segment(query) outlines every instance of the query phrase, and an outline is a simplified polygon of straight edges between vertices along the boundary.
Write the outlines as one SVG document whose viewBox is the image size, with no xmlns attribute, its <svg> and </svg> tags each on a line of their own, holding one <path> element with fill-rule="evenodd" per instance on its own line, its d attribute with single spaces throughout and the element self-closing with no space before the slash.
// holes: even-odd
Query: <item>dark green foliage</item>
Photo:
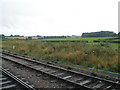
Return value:
<svg viewBox="0 0 120 90">
<path fill-rule="evenodd" d="M 4 38 L 6 36 L 4 34 L 0 34 L 0 38 Z"/>
<path fill-rule="evenodd" d="M 118 37 L 120 37 L 120 31 L 118 34 Z"/>
<path fill-rule="evenodd" d="M 48 38 L 66 38 L 70 36 L 43 36 L 43 38 L 47 39 Z"/>
<path fill-rule="evenodd" d="M 99 31 L 101 32 L 97 32 L 85 33 L 82 34 L 82 37 L 112 37 L 117 36 L 117 34 L 113 32 L 107 31 Z"/>
</svg>

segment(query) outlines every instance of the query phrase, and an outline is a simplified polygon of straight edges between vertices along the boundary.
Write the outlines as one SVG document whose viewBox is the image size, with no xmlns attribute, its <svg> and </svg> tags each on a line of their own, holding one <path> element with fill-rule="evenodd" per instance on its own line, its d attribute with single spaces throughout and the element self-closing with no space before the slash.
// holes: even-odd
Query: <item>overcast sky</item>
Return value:
<svg viewBox="0 0 120 90">
<path fill-rule="evenodd" d="M 108 30 L 113 32 L 118 33 L 118 1 L 120 1 L 120 0 L 0 0 L 0 33 L 2 34 L 9 35 L 13 34 L 14 35 L 23 35 L 27 36 L 32 35 L 75 35 L 80 35 L 84 32 L 104 31 Z"/>
</svg>

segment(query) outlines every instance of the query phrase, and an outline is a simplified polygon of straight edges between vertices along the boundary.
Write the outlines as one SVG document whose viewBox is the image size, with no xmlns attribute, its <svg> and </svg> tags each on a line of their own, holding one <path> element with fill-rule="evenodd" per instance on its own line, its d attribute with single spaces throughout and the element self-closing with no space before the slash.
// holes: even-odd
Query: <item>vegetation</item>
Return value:
<svg viewBox="0 0 120 90">
<path fill-rule="evenodd" d="M 120 72 L 118 68 L 118 56 L 120 55 L 120 51 L 118 49 L 118 44 L 102 43 L 80 43 L 76 42 L 76 43 L 71 42 L 67 42 L 63 43 L 64 42 L 54 43 L 50 43 L 52 42 L 47 43 L 35 42 L 31 40 L 3 40 L 3 44 L 2 48 L 5 49 L 12 51 L 14 51 L 23 54 L 30 55 L 37 58 L 44 58 L 55 61 L 55 62 L 67 64 L 84 65 L 82 66 L 90 67 L 98 69 L 106 70 L 116 72 Z M 87 38 L 92 41 L 92 40 L 96 38 Z M 12 47 L 15 46 L 15 48 Z"/>
<path fill-rule="evenodd" d="M 85 33 L 82 34 L 82 37 L 112 37 L 117 36 L 117 34 L 113 32 L 107 31 L 99 31 L 101 32 L 97 32 Z"/>
<path fill-rule="evenodd" d="M 102 40 L 106 39 L 115 38 L 117 37 L 70 37 L 68 38 L 52 38 L 46 39 L 42 39 L 32 40 L 35 41 L 85 41 L 92 42 L 94 40 L 98 40 L 98 39 Z"/>
<path fill-rule="evenodd" d="M 66 38 L 70 36 L 44 36 L 42 37 L 46 39 L 47 38 Z"/>
<path fill-rule="evenodd" d="M 118 37 L 120 37 L 120 31 L 118 34 Z"/>
</svg>

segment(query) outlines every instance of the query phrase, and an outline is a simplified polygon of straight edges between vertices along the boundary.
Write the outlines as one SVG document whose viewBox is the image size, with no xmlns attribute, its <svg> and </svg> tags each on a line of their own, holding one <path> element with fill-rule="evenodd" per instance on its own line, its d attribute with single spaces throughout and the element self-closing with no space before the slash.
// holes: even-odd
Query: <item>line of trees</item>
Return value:
<svg viewBox="0 0 120 90">
<path fill-rule="evenodd" d="M 119 36 L 120 38 L 120 32 L 117 34 L 113 32 L 109 31 L 101 31 L 99 32 L 94 32 L 86 33 L 82 33 L 82 36 L 80 37 L 110 37 Z M 44 36 L 38 35 L 33 37 L 46 38 L 63 38 L 72 37 L 70 36 Z M 9 37 L 24 37 L 19 35 L 15 35 L 5 36 L 3 33 L 2 35 L 1 33 L 0 38 Z"/>
<path fill-rule="evenodd" d="M 120 31 L 118 34 L 118 37 L 120 37 Z"/>
<path fill-rule="evenodd" d="M 84 33 L 83 32 L 82 37 L 110 37 L 119 36 L 115 33 L 110 31 L 99 31 L 101 32 L 96 32 Z"/>
<path fill-rule="evenodd" d="M 66 38 L 71 36 L 63 36 L 65 35 L 61 36 L 44 36 L 38 35 L 35 37 L 43 38 L 41 39 L 53 38 Z"/>
</svg>

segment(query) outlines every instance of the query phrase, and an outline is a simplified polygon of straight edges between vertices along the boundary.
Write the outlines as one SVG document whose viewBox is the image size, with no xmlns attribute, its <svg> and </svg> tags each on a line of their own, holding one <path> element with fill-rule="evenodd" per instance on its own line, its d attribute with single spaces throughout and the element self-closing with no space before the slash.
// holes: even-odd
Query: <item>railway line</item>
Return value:
<svg viewBox="0 0 120 90">
<path fill-rule="evenodd" d="M 31 90 L 35 90 L 33 87 L 28 84 L 17 77 L 7 70 L 0 66 L 0 73 L 1 71 L 0 76 L 0 90 L 3 90 L 1 89 L 6 90 L 10 89 L 13 90 L 17 90 L 15 89 L 24 90 L 29 90 L 27 89 Z"/>
<path fill-rule="evenodd" d="M 66 69 L 61 67 L 55 66 L 51 64 L 47 63 L 40 62 L 36 59 L 34 58 L 30 58 L 23 55 L 19 55 L 15 53 L 4 50 L 1 50 L 2 56 L 1 56 L 3 60 L 7 60 L 15 63 L 19 65 L 21 65 L 27 68 L 29 68 L 38 72 L 39 72 L 44 75 L 44 74 L 48 76 L 49 77 L 53 77 L 56 79 L 52 82 L 57 82 L 62 79 L 63 83 L 68 83 L 66 84 L 65 85 L 65 86 L 68 85 L 68 87 L 74 88 L 78 88 L 82 90 L 119 90 L 120 84 L 119 82 L 116 82 L 100 78 L 84 74 L 84 73 L 77 72 L 70 69 Z"/>
</svg>

